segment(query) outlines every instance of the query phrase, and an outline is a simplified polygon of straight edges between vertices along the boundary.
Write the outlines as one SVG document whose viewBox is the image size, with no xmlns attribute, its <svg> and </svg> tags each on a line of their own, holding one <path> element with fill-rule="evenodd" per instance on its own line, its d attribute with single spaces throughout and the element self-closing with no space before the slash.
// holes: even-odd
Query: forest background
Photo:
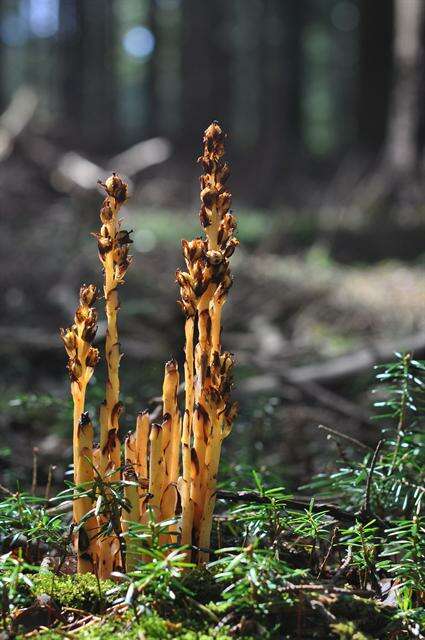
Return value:
<svg viewBox="0 0 425 640">
<path fill-rule="evenodd" d="M 176 302 L 175 268 L 181 264 L 180 238 L 197 234 L 199 156 L 203 129 L 216 118 L 227 132 L 234 210 L 238 218 L 241 248 L 234 260 L 235 282 L 225 314 L 224 346 L 237 354 L 235 398 L 241 403 L 241 413 L 223 456 L 242 474 L 253 465 L 295 488 L 319 468 L 330 467 L 336 453 L 318 425 L 340 430 L 373 445 L 380 435 L 371 422 L 370 386 L 374 363 L 390 360 L 395 349 L 414 349 L 418 358 L 425 353 L 424 221 L 425 69 L 425 4 L 420 0 L 158 0 L 0 0 L 0 264 L 1 268 L 0 371 L 1 483 L 30 482 L 34 447 L 39 461 L 39 483 L 43 485 L 49 463 L 59 484 L 71 459 L 71 407 L 59 326 L 67 326 L 75 308 L 79 282 L 101 281 L 93 238 L 101 198 L 95 183 L 114 169 L 129 178 L 131 197 L 126 208 L 126 227 L 134 229 L 133 262 L 121 298 L 123 397 L 126 407 L 121 430 L 133 428 L 136 413 L 147 405 L 153 411 L 160 391 L 163 362 L 173 355 L 182 363 L 182 318 Z M 91 391 L 93 410 L 103 396 L 101 367 Z"/>
</svg>

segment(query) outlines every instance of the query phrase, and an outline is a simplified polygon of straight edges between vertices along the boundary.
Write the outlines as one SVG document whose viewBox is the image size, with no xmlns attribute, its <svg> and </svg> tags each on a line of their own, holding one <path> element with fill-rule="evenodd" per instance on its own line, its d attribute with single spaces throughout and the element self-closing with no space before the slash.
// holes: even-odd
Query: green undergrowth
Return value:
<svg viewBox="0 0 425 640">
<path fill-rule="evenodd" d="M 51 501 L 8 490 L 0 503 L 0 590 L 2 594 L 1 617 L 5 638 L 20 638 L 36 631 L 42 638 L 172 638 L 191 639 L 263 638 L 273 640 L 391 640 L 424 638 L 425 620 L 425 431 L 425 364 L 407 354 L 398 356 L 395 362 L 377 369 L 376 407 L 377 445 L 372 448 L 335 430 L 329 431 L 330 444 L 336 444 L 339 458 L 329 470 L 313 479 L 303 493 L 293 496 L 283 487 L 274 487 L 272 477 L 252 472 L 237 484 L 230 481 L 218 496 L 210 563 L 202 570 L 186 562 L 185 550 L 173 545 L 160 546 L 164 532 L 169 530 L 170 522 L 134 525 L 122 543 L 123 556 L 129 537 L 134 554 L 145 559 L 127 574 L 117 571 L 109 581 L 98 581 L 94 575 L 62 575 L 74 571 L 70 518 L 71 498 L 81 490 L 71 485 Z M 118 504 L 125 507 L 122 485 L 108 483 Z M 112 508 L 106 499 L 97 500 L 98 509 Z M 237 493 L 244 482 L 247 491 Z M 109 512 L 102 511 L 106 523 Z"/>
<path fill-rule="evenodd" d="M 312 591 L 308 597 L 290 596 L 255 601 L 248 595 L 236 604 L 220 600 L 217 588 L 217 576 L 210 572 L 195 570 L 184 575 L 183 582 L 191 587 L 192 597 L 177 600 L 173 603 L 167 599 L 155 601 L 149 596 L 137 606 L 130 606 L 122 612 L 110 613 L 113 602 L 114 581 L 96 581 L 95 576 L 57 576 L 51 573 L 27 574 L 28 583 L 21 585 L 23 612 L 34 608 L 48 595 L 50 605 L 64 617 L 75 609 L 95 614 L 89 625 L 75 632 L 79 639 L 141 638 L 199 640 L 210 638 L 226 640 L 236 636 L 246 638 L 294 638 L 301 632 L 310 639 L 339 638 L 388 637 L 384 635 L 402 627 L 393 620 L 393 609 L 381 605 L 371 599 L 343 594 L 326 594 Z M 39 637 L 55 639 L 63 637 L 64 631 L 59 625 L 58 629 L 39 629 Z M 18 637 L 24 637 L 26 632 L 31 632 L 31 621 L 23 617 L 23 625 L 12 626 Z"/>
</svg>

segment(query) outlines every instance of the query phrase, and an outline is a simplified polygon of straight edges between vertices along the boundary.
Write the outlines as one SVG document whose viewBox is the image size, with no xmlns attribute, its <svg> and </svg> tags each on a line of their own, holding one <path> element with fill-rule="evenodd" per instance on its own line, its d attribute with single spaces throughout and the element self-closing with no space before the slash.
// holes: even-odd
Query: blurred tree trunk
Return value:
<svg viewBox="0 0 425 640">
<path fill-rule="evenodd" d="M 278 184 L 282 183 L 292 169 L 291 163 L 300 150 L 302 135 L 301 95 L 303 80 L 303 65 L 302 36 L 306 7 L 306 3 L 296 3 L 289 5 L 278 0 L 269 0 L 263 4 L 263 18 L 260 27 L 262 35 L 260 45 L 261 64 L 260 69 L 261 76 L 260 89 L 260 131 L 257 154 L 259 159 L 256 172 L 257 189 L 255 199 L 257 206 L 269 206 Z"/>
<path fill-rule="evenodd" d="M 5 96 L 6 90 L 5 71 L 3 62 L 3 58 L 4 42 L 0 39 L 0 113 L 5 109 L 6 105 L 6 100 Z M 3 11 L 4 7 L 3 4 L 3 0 L 0 0 L 0 25 L 2 24 L 3 16 Z"/>
<path fill-rule="evenodd" d="M 419 63 L 421 51 L 420 38 L 420 30 L 424 8 L 424 0 L 395 0 L 394 66 L 394 78 L 387 135 L 386 160 L 391 170 L 400 176 L 412 174 L 417 164 L 417 134 L 419 122 Z"/>
<path fill-rule="evenodd" d="M 83 119 L 83 99 L 84 91 L 83 87 L 84 71 L 84 38 L 85 34 L 82 22 L 84 0 L 61 0 L 59 10 L 58 62 L 59 67 L 60 97 L 61 109 L 64 119 L 64 135 L 75 142 L 81 140 L 81 127 Z"/>
<path fill-rule="evenodd" d="M 148 26 L 155 40 L 155 50 L 153 55 L 149 58 L 146 88 L 148 103 L 147 132 L 147 137 L 153 137 L 158 135 L 159 101 L 158 90 L 158 52 L 160 45 L 158 23 L 158 5 L 157 0 L 149 0 L 148 19 Z M 145 89 L 142 85 L 142 91 Z M 142 137 L 142 131 L 139 136 Z"/>
<path fill-rule="evenodd" d="M 107 155 L 115 151 L 119 138 L 119 132 L 117 128 L 116 112 L 118 96 L 115 66 L 115 56 L 117 29 L 117 21 L 114 15 L 114 0 L 89 0 L 80 0 L 80 17 L 81 39 L 79 43 L 84 61 L 84 65 L 80 68 L 79 73 L 83 75 L 83 119 L 85 140 L 93 151 Z"/>
<path fill-rule="evenodd" d="M 212 120 L 217 119 L 227 130 L 229 122 L 229 115 L 231 100 L 231 56 L 227 47 L 228 39 L 225 33 L 228 26 L 228 2 L 224 0 L 215 0 L 213 13 L 207 10 L 205 4 L 196 0 L 183 0 L 182 17 L 183 30 L 182 40 L 182 144 L 187 148 L 199 147 L 200 134 Z"/>
<path fill-rule="evenodd" d="M 116 143 L 116 113 L 117 91 L 114 67 L 116 21 L 114 15 L 114 2 L 101 0 L 61 0 L 59 11 L 60 24 L 59 35 L 59 66 L 61 82 L 60 95 L 65 124 L 64 130 L 69 146 L 81 145 L 89 150 L 107 154 L 113 151 Z"/>
<path fill-rule="evenodd" d="M 359 51 L 359 88 L 357 105 L 359 143 L 363 149 L 376 153 L 384 144 L 388 118 L 388 109 L 391 88 L 392 66 L 393 25 L 394 19 L 393 2 L 389 0 L 360 0 Z"/>
<path fill-rule="evenodd" d="M 418 163 L 422 164 L 422 168 L 425 160 L 424 156 L 425 140 L 425 11 L 422 11 L 422 23 L 420 29 L 420 44 L 419 77 L 418 99 L 419 105 L 419 116 L 417 136 L 418 150 Z"/>
</svg>

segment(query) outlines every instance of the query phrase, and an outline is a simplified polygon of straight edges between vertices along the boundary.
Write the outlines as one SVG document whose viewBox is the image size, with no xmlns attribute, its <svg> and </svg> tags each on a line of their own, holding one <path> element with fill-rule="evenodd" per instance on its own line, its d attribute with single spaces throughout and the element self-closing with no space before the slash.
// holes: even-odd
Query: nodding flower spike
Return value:
<svg viewBox="0 0 425 640">
<path fill-rule="evenodd" d="M 105 189 L 108 195 L 114 198 L 119 204 L 123 204 L 126 200 L 128 196 L 128 188 L 126 183 L 114 172 L 104 183 L 99 182 Z"/>
</svg>

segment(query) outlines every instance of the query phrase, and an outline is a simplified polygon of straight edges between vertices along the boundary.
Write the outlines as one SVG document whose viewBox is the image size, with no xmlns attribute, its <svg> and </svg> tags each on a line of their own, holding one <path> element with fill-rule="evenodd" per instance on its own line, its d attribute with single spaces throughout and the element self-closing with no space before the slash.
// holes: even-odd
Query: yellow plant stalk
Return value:
<svg viewBox="0 0 425 640">
<path fill-rule="evenodd" d="M 78 452 L 75 471 L 75 481 L 79 486 L 91 489 L 94 477 L 93 464 L 93 426 L 88 413 L 82 413 L 78 428 Z M 86 520 L 78 533 L 78 543 L 77 554 L 78 572 L 83 573 L 95 570 L 97 572 L 98 554 L 98 540 L 96 536 L 98 530 L 96 517 L 93 515 Z M 93 507 L 93 499 L 89 496 L 75 499 L 74 518 L 76 523 L 80 523 L 83 519 Z"/>
<path fill-rule="evenodd" d="M 194 513 L 195 506 L 200 500 L 200 487 L 199 464 L 195 449 L 192 446 L 195 395 L 194 386 L 194 332 L 197 310 L 197 304 L 199 296 L 204 286 L 202 268 L 200 260 L 205 248 L 203 239 L 198 238 L 190 242 L 182 240 L 183 253 L 188 272 L 176 271 L 176 279 L 180 287 L 181 300 L 179 303 L 186 317 L 185 324 L 185 406 L 182 435 L 182 475 L 179 481 L 179 490 L 181 498 L 182 508 L 181 539 L 183 545 L 191 545 Z M 196 432 L 199 436 L 201 430 L 198 425 Z M 190 560 L 191 550 L 187 554 L 187 559 Z M 193 483 L 198 484 L 194 490 Z"/>
<path fill-rule="evenodd" d="M 163 477 L 163 451 L 162 442 L 163 432 L 161 424 L 152 423 L 149 439 L 150 443 L 149 470 L 149 492 L 150 496 L 149 505 L 152 510 L 155 520 L 159 522 L 161 511 L 161 504 Z"/>
<path fill-rule="evenodd" d="M 93 482 L 92 450 L 93 444 L 92 430 L 84 413 L 86 389 L 95 367 L 99 359 L 99 353 L 97 349 L 91 346 L 97 331 L 97 314 L 94 306 L 98 292 L 94 285 L 83 285 L 80 290 L 79 303 L 72 327 L 61 331 L 61 335 L 68 357 L 67 367 L 69 372 L 74 409 L 73 414 L 73 443 L 74 481 L 76 485 Z M 98 547 L 96 536 L 96 522 L 91 520 L 79 529 L 76 544 L 78 555 L 78 573 L 90 572 L 97 563 Z M 92 507 L 92 501 L 87 498 L 75 498 L 73 505 L 73 514 L 74 522 L 77 526 Z"/>
<path fill-rule="evenodd" d="M 93 457 L 93 467 L 95 472 L 99 473 L 100 459 L 100 447 L 96 445 L 97 446 L 93 446 L 92 459 Z"/>
<path fill-rule="evenodd" d="M 131 524 L 140 522 L 139 492 L 138 479 L 133 464 L 127 461 L 123 471 L 124 491 L 124 497 L 127 504 L 127 509 L 123 509 L 121 517 L 121 526 L 124 534 L 128 534 Z M 137 543 L 138 542 L 126 535 L 126 570 L 129 571 L 133 570 L 138 560 Z"/>
<path fill-rule="evenodd" d="M 204 497 L 204 486 L 206 470 L 205 469 L 205 456 L 206 450 L 207 432 L 209 428 L 209 417 L 201 402 L 197 402 L 195 406 L 193 421 L 193 449 L 191 461 L 192 463 L 191 472 L 192 476 L 191 489 L 191 499 L 193 503 L 193 525 L 192 540 L 199 547 L 199 529 L 202 516 Z"/>
<path fill-rule="evenodd" d="M 140 515 L 143 521 L 145 520 L 146 508 L 146 501 L 149 484 L 148 452 L 150 429 L 150 420 L 148 411 L 145 411 L 138 414 L 136 424 L 136 431 L 135 435 L 136 441 L 136 468 L 139 481 L 139 507 Z"/>
<path fill-rule="evenodd" d="M 194 395 L 193 383 L 193 373 L 194 369 L 193 354 L 194 326 L 194 313 L 186 316 L 185 327 L 185 408 L 183 420 L 182 435 L 182 475 L 178 484 L 182 507 L 181 540 L 181 544 L 185 546 L 190 546 L 192 542 L 193 510 L 193 502 L 190 496 L 192 470 L 191 449 Z M 187 559 L 190 560 L 190 549 L 187 553 Z"/>
<path fill-rule="evenodd" d="M 221 355 L 221 311 L 232 283 L 229 260 L 239 242 L 233 235 L 237 223 L 229 210 L 232 195 L 224 188 L 231 171 L 228 164 L 222 162 L 224 151 L 224 136 L 218 124 L 214 123 L 205 131 L 204 142 L 204 153 L 200 160 L 204 168 L 204 173 L 201 179 L 201 200 L 203 204 L 201 211 L 201 221 L 205 220 L 208 249 L 206 256 L 213 270 L 212 282 L 208 290 L 214 289 L 209 299 L 209 362 L 210 388 L 207 388 L 207 405 L 209 409 L 210 422 L 205 450 L 203 485 L 203 503 L 201 520 L 199 526 L 198 544 L 201 549 L 209 549 L 218 472 L 222 441 L 230 432 L 233 418 L 237 409 L 236 405 L 230 403 L 229 394 L 232 383 L 233 357 L 228 353 Z M 207 562 L 209 557 L 208 552 L 200 550 L 197 563 Z"/>
<path fill-rule="evenodd" d="M 166 521 L 174 518 L 176 510 L 178 498 L 178 493 L 176 483 L 169 483 L 162 496 L 160 507 L 161 515 L 161 521 Z M 172 542 L 177 542 L 177 532 L 175 527 L 172 523 L 168 528 L 169 534 L 161 534 L 159 543 L 163 545 Z"/>
<path fill-rule="evenodd" d="M 105 355 L 107 366 L 106 396 L 101 415 L 101 469 L 103 473 L 115 470 L 110 480 L 119 480 L 119 468 L 121 464 L 119 434 L 119 418 L 123 408 L 119 398 L 120 393 L 119 366 L 121 358 L 117 324 L 117 316 L 119 308 L 118 286 L 124 283 L 124 277 L 131 260 L 128 251 L 131 240 L 127 231 L 121 229 L 120 221 L 118 217 L 120 209 L 127 199 L 127 186 L 118 175 L 112 174 L 103 185 L 107 195 L 100 211 L 101 226 L 100 233 L 96 236 L 98 241 L 99 257 L 103 267 L 104 275 L 104 292 L 107 327 L 105 347 Z"/>
<path fill-rule="evenodd" d="M 125 439 L 124 448 L 124 456 L 125 464 L 131 463 L 131 465 L 136 469 L 137 461 L 136 438 L 135 434 L 129 433 Z"/>
<path fill-rule="evenodd" d="M 198 337 L 194 358 L 193 413 L 191 405 L 186 407 L 188 414 L 192 415 L 193 449 L 191 456 L 191 478 L 190 499 L 193 504 L 192 542 L 203 548 L 209 547 L 217 477 L 222 439 L 230 432 L 235 406 L 230 404 L 228 395 L 231 379 L 231 358 L 221 356 L 221 310 L 232 282 L 229 264 L 229 259 L 238 243 L 233 234 L 236 227 L 235 217 L 229 212 L 231 197 L 225 186 L 230 173 L 228 164 L 223 162 L 225 136 L 216 122 L 205 130 L 203 156 L 199 159 L 205 171 L 201 177 L 201 203 L 200 219 L 206 235 L 205 240 L 183 241 L 183 250 L 188 271 L 176 273 L 181 292 L 181 305 L 188 319 L 194 306 L 196 310 Z M 183 453 L 183 474 L 185 474 L 185 461 L 184 454 L 188 439 L 185 429 L 182 443 Z M 185 541 L 189 539 L 188 530 L 191 525 L 183 520 L 182 529 L 185 533 Z M 200 551 L 197 562 L 202 563 L 208 559 L 208 553 Z M 183 495 L 187 484 L 182 480 Z M 189 403 L 193 402 L 189 391 Z M 186 468 L 186 479 L 190 475 Z"/>
<path fill-rule="evenodd" d="M 181 419 L 177 401 L 179 382 L 179 375 L 177 362 L 173 359 L 166 363 L 165 368 L 163 388 L 163 412 L 164 416 L 169 415 L 171 419 L 164 424 L 163 444 L 166 469 L 163 491 L 165 491 L 169 483 L 176 483 L 178 478 L 180 454 Z"/>
<path fill-rule="evenodd" d="M 118 217 L 120 209 L 127 199 L 127 185 L 115 173 L 102 184 L 107 194 L 100 211 L 101 227 L 100 232 L 96 235 L 98 243 L 99 257 L 103 267 L 104 281 L 103 286 L 107 324 L 105 347 L 105 356 L 107 367 L 107 376 L 105 400 L 100 409 L 100 475 L 110 481 L 118 481 L 120 477 L 121 456 L 119 434 L 119 418 L 123 410 L 123 406 L 119 399 L 120 391 L 119 366 L 121 358 L 117 324 L 117 316 L 119 308 L 118 286 L 124 283 L 124 278 L 131 260 L 128 252 L 131 241 L 129 232 L 121 229 L 121 224 Z M 116 542 L 108 538 L 99 538 L 101 577 L 108 577 L 111 569 L 111 549 L 117 547 Z M 101 525 L 104 520 L 99 518 Z"/>
<path fill-rule="evenodd" d="M 128 533 L 131 522 L 147 522 L 147 504 L 151 508 L 156 522 L 175 517 L 179 490 L 182 507 L 181 540 L 184 545 L 201 547 L 194 557 L 200 564 L 207 562 L 222 441 L 230 433 L 237 406 L 229 400 L 232 380 L 233 356 L 221 348 L 221 314 L 232 282 L 229 260 L 239 242 L 234 236 L 236 220 L 229 210 L 231 197 L 225 186 L 230 168 L 223 161 L 225 136 L 216 122 L 204 132 L 204 151 L 200 159 L 204 172 L 201 178 L 201 221 L 206 237 L 182 242 L 187 272 L 177 271 L 176 278 L 180 286 L 181 304 L 185 316 L 185 409 L 182 422 L 177 401 L 179 378 L 177 363 L 173 360 L 166 363 L 163 387 L 163 423 L 151 425 L 147 411 L 138 415 L 135 434 L 129 434 L 124 445 L 125 465 L 123 475 L 126 506 L 121 514 L 121 524 L 114 523 L 115 534 L 97 538 L 97 530 L 106 524 L 104 515 L 88 519 L 79 529 L 77 544 L 79 572 L 95 571 L 100 578 L 106 578 L 123 560 L 120 552 L 118 530 Z M 100 408 L 100 446 L 93 448 L 93 426 L 84 410 L 87 385 L 99 357 L 98 351 L 91 344 L 96 332 L 97 315 L 94 307 L 96 288 L 92 285 L 82 287 L 73 327 L 61 332 L 69 359 L 68 364 L 74 408 L 74 482 L 90 487 L 96 471 L 106 483 L 119 481 L 121 465 L 119 421 L 123 408 L 120 398 L 119 364 L 121 356 L 118 338 L 117 317 L 119 306 L 117 287 L 122 284 L 131 259 L 128 253 L 130 241 L 129 232 L 121 229 L 118 213 L 127 196 L 127 185 L 114 173 L 103 185 L 106 195 L 100 213 L 102 225 L 97 238 L 100 258 L 104 272 L 104 293 L 107 322 L 106 345 L 107 380 L 105 399 Z M 74 505 L 74 520 L 77 526 L 92 508 L 92 498 L 76 498 Z M 137 557 L 133 542 L 127 535 L 126 570 L 134 568 Z M 162 536 L 162 542 L 175 542 L 177 531 L 171 530 Z M 182 448 L 182 468 L 180 473 L 180 439 Z"/>
<path fill-rule="evenodd" d="M 201 549 L 209 549 L 217 482 L 217 478 L 221 451 L 222 441 L 230 434 L 234 418 L 237 412 L 237 405 L 230 402 L 229 395 L 232 384 L 232 370 L 234 362 L 232 354 L 225 352 L 219 359 L 219 364 L 215 365 L 220 368 L 216 374 L 219 381 L 219 386 L 213 388 L 218 390 L 218 394 L 214 396 L 215 410 L 214 419 L 206 446 L 205 457 L 205 465 L 207 472 L 202 515 L 200 523 L 199 538 L 199 546 L 201 550 L 197 559 L 200 564 L 207 562 L 209 558 L 209 553 Z"/>
<path fill-rule="evenodd" d="M 136 436 L 137 472 L 139 479 L 146 481 L 148 478 L 148 448 L 150 428 L 150 420 L 148 411 L 144 411 L 138 414 L 136 424 Z"/>
</svg>

